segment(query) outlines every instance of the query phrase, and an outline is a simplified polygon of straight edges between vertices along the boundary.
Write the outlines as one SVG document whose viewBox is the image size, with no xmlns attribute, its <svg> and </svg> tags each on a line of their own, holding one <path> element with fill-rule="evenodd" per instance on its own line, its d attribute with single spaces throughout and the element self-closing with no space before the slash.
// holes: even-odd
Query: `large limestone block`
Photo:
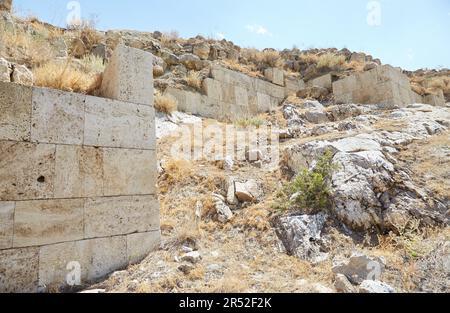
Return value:
<svg viewBox="0 0 450 313">
<path fill-rule="evenodd" d="M 235 89 L 239 87 L 234 86 L 236 85 L 226 83 L 222 83 L 222 98 L 224 102 L 231 103 L 236 103 L 236 93 Z"/>
<path fill-rule="evenodd" d="M 153 55 L 147 52 L 133 48 L 127 47 L 125 45 L 119 44 L 116 48 L 110 61 L 103 75 L 103 80 L 101 88 L 101 93 L 103 96 L 111 99 L 153 106 Z"/>
<path fill-rule="evenodd" d="M 67 276 L 74 268 L 73 266 L 79 264 L 81 272 L 81 283 L 90 283 L 102 278 L 116 270 L 122 269 L 128 264 L 127 255 L 127 247 L 126 236 L 102 238 L 64 243 L 45 246 L 40 248 L 39 275 L 39 279 L 41 284 L 48 287 L 52 286 L 67 287 Z"/>
<path fill-rule="evenodd" d="M 288 97 L 286 96 L 296 95 L 298 91 L 305 88 L 306 86 L 303 80 L 295 77 L 286 77 L 285 82 L 285 96 Z"/>
<path fill-rule="evenodd" d="M 247 89 L 240 87 L 236 86 L 238 87 L 235 87 L 235 103 L 239 106 L 243 106 L 247 107 L 249 103 L 249 98 L 248 94 Z"/>
<path fill-rule="evenodd" d="M 154 231 L 159 229 L 159 205 L 155 196 L 125 196 L 121 197 L 91 198 L 86 201 L 85 212 L 85 238 L 93 238 L 110 236 L 115 235 L 122 235 L 140 232 Z"/>
<path fill-rule="evenodd" d="M 259 93 L 263 93 L 270 96 L 277 98 L 283 99 L 284 97 L 285 92 L 283 87 L 275 85 L 271 83 L 259 79 L 255 79 L 255 87 L 257 92 Z"/>
<path fill-rule="evenodd" d="M 333 88 L 333 95 L 338 96 L 351 93 L 353 90 L 358 89 L 358 84 L 357 79 L 355 75 L 352 75 L 337 81 L 332 84 Z"/>
<path fill-rule="evenodd" d="M 0 250 L 0 293 L 34 293 L 38 291 L 38 278 L 39 256 L 39 248 L 26 248 L 22 249 Z"/>
<path fill-rule="evenodd" d="M 270 97 L 266 94 L 262 93 L 257 93 L 257 104 L 258 112 L 261 113 L 268 112 L 272 110 L 272 105 Z"/>
<path fill-rule="evenodd" d="M 429 104 L 435 106 L 444 106 L 445 104 L 445 98 L 442 90 L 439 90 L 434 94 L 425 95 L 423 98 L 423 102 L 426 104 Z"/>
<path fill-rule="evenodd" d="M 251 89 L 254 84 L 253 78 L 241 73 L 230 70 L 217 65 L 213 65 L 211 69 L 211 76 L 222 83 L 229 84 L 242 87 L 247 89 Z"/>
<path fill-rule="evenodd" d="M 406 88 L 410 87 L 410 82 L 407 76 L 400 71 L 400 70 L 389 65 L 382 65 L 370 71 L 371 72 L 376 72 L 378 77 L 379 82 L 380 81 L 392 81 L 400 85 L 404 88 Z"/>
<path fill-rule="evenodd" d="M 62 199 L 60 200 L 45 200 L 21 201 L 16 203 L 14 222 L 14 230 L 13 247 L 23 247 L 43 245 L 82 239 L 84 235 L 83 232 L 83 223 L 84 199 Z"/>
<path fill-rule="evenodd" d="M 104 149 L 104 163 L 103 167 L 104 177 L 104 196 L 110 196 L 133 195 L 152 195 L 156 193 L 156 182 L 157 178 L 156 167 L 156 153 L 152 150 L 116 149 L 112 148 Z"/>
<path fill-rule="evenodd" d="M 220 120 L 223 118 L 222 114 L 222 108 L 220 105 L 220 101 L 218 100 L 202 97 L 202 99 L 201 106 L 197 108 L 196 113 L 203 117 L 208 118 L 210 118 Z"/>
<path fill-rule="evenodd" d="M 221 84 L 219 81 L 209 78 L 207 78 L 203 80 L 203 89 L 205 93 L 209 98 L 217 100 L 223 100 L 222 97 L 222 91 Z"/>
<path fill-rule="evenodd" d="M 244 105 L 231 104 L 223 102 L 221 104 L 223 112 L 222 115 L 226 121 L 235 121 L 244 119 L 249 117 L 250 115 L 249 116 L 248 106 Z"/>
<path fill-rule="evenodd" d="M 132 148 L 141 149 L 155 149 L 156 144 L 155 133 L 155 113 L 153 107 L 131 103 L 94 97 L 86 97 L 85 134 L 84 145 L 108 147 Z"/>
<path fill-rule="evenodd" d="M 141 233 L 132 234 L 127 236 L 127 250 L 128 260 L 130 264 L 135 264 L 141 262 L 149 253 L 158 249 L 161 242 L 161 238 L 160 231 L 158 230 L 156 231 Z"/>
<path fill-rule="evenodd" d="M 32 142 L 66 144 L 75 144 L 79 145 L 83 144 L 84 120 L 85 99 L 84 95 L 65 92 L 57 90 L 41 88 L 33 88 L 32 102 L 31 137 Z"/>
<path fill-rule="evenodd" d="M 9 83 L 4 83 L 0 82 L 0 140 L 30 141 L 31 113 L 31 108 L 32 90 L 30 87 Z"/>
<path fill-rule="evenodd" d="M 264 73 L 265 77 L 274 84 L 281 86 L 284 86 L 284 71 L 280 69 L 276 68 L 269 68 L 264 71 Z"/>
<path fill-rule="evenodd" d="M 0 201 L 0 249 L 7 249 L 12 247 L 13 232 L 14 216 L 15 202 L 6 202 Z"/>
<path fill-rule="evenodd" d="M 58 145 L 56 149 L 55 182 L 54 197 L 59 198 L 86 197 L 103 196 L 103 187 L 104 183 L 103 168 L 103 150 L 92 147 Z"/>
<path fill-rule="evenodd" d="M 53 196 L 55 159 L 55 145 L 10 142 L 8 141 L 0 141 L 0 201 L 8 201 L 34 199 L 50 198 Z"/>
<path fill-rule="evenodd" d="M 324 88 L 331 90 L 332 88 L 332 78 L 331 74 L 327 74 L 322 76 L 321 76 L 312 80 L 308 81 L 307 86 L 312 87 L 312 86 L 316 86 Z"/>
</svg>

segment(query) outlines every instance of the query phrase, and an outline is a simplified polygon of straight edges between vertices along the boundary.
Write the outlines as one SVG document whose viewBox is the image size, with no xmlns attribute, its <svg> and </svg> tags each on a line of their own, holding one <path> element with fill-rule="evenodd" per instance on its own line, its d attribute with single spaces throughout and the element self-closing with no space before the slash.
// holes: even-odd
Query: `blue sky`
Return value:
<svg viewBox="0 0 450 313">
<path fill-rule="evenodd" d="M 407 69 L 446 67 L 450 69 L 450 0 L 309 0 L 129 0 L 125 1 L 113 0 L 79 0 L 82 18 L 88 19 L 96 15 L 97 27 L 104 30 L 111 29 L 132 29 L 144 31 L 178 31 L 182 37 L 190 37 L 200 34 L 208 37 L 225 38 L 241 46 L 261 48 L 271 47 L 279 49 L 297 47 L 303 49 L 315 47 L 319 48 L 334 47 L 367 52 L 387 63 Z M 53 24 L 65 25 L 68 14 L 75 11 L 66 9 L 70 1 L 62 0 L 14 0 L 16 11 L 19 15 L 33 15 Z"/>
</svg>

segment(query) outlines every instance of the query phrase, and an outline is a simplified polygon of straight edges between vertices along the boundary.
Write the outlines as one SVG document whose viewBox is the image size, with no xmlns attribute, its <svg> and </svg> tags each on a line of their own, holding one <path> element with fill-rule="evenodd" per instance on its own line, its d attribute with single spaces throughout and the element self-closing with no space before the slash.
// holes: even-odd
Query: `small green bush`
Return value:
<svg viewBox="0 0 450 313">
<path fill-rule="evenodd" d="M 331 207 L 330 196 L 329 181 L 333 172 L 337 167 L 332 163 L 333 153 L 328 150 L 318 161 L 316 165 L 312 170 L 302 169 L 298 175 L 293 180 L 277 193 L 274 205 L 275 208 L 283 211 L 295 209 L 302 209 L 311 210 L 315 212 L 320 211 L 327 210 Z"/>
</svg>

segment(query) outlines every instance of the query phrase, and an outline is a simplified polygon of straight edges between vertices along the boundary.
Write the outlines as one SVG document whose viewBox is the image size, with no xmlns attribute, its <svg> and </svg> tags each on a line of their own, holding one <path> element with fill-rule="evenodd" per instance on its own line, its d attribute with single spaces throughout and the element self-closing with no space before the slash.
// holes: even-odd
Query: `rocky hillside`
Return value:
<svg viewBox="0 0 450 313">
<path fill-rule="evenodd" d="M 88 23 L 74 29 L 61 29 L 34 19 L 20 19 L 2 12 L 0 22 L 0 80 L 42 86 L 96 95 L 105 65 L 117 44 L 121 43 L 155 54 L 154 67 L 155 85 L 158 89 L 155 105 L 159 111 L 156 118 L 159 168 L 158 188 L 161 205 L 161 229 L 163 237 L 161 248 L 141 263 L 115 273 L 95 286 L 86 286 L 89 292 L 439 292 L 450 292 L 450 215 L 450 110 L 448 105 L 442 107 L 413 103 L 401 108 L 387 108 L 379 105 L 335 104 L 332 97 L 320 97 L 320 102 L 311 95 L 286 97 L 273 111 L 229 124 L 177 111 L 177 103 L 161 94 L 168 86 L 198 91 L 213 62 L 253 77 L 270 80 L 269 68 L 281 68 L 287 77 L 300 77 L 306 82 L 329 73 L 338 78 L 370 70 L 382 63 L 372 56 L 343 49 L 283 50 L 266 49 L 262 51 L 239 47 L 227 40 L 219 41 L 201 37 L 182 39 L 175 33 L 120 31 L 98 32 Z M 246 149 L 242 160 L 229 157 L 213 161 L 203 159 L 187 161 L 174 158 L 170 149 L 179 138 L 179 131 L 192 125 L 225 127 L 233 126 L 239 129 L 267 127 L 276 131 L 281 157 L 274 167 L 272 156 L 267 151 Z M 450 100 L 450 78 L 448 70 L 421 70 L 407 73 L 415 92 L 423 95 L 441 92 Z"/>
</svg>

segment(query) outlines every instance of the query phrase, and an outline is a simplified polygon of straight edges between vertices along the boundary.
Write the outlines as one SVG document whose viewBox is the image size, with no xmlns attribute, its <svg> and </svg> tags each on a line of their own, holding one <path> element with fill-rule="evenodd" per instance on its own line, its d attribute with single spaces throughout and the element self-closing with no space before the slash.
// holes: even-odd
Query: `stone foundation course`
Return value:
<svg viewBox="0 0 450 313">
<path fill-rule="evenodd" d="M 156 190 L 155 114 L 152 99 L 136 103 L 125 101 L 128 90 L 122 90 L 116 94 L 123 100 L 100 98 L 42 88 L 27 87 L 10 83 L 0 83 L 0 292 L 37 292 L 65 288 L 93 282 L 104 277 L 113 271 L 140 261 L 150 252 L 159 247 L 160 237 L 159 207 Z M 133 62 L 133 49 L 119 46 L 118 61 L 108 75 L 122 87 L 128 85 L 119 83 L 130 78 L 124 68 L 127 60 Z M 151 56 L 138 53 L 138 58 L 144 63 L 149 61 L 151 74 Z M 145 99 L 134 90 L 132 99 Z"/>
</svg>

